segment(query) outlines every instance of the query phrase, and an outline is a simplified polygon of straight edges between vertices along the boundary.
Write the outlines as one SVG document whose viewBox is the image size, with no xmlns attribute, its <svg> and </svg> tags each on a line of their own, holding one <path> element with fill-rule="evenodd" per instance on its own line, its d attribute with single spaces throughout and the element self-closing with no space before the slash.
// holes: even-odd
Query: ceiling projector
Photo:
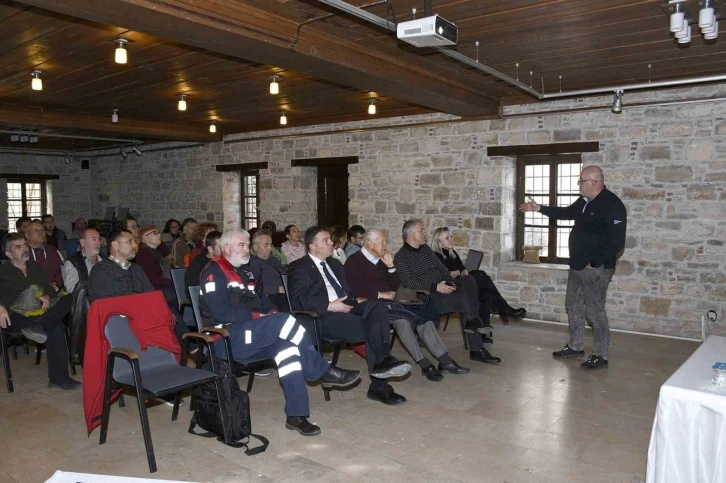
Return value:
<svg viewBox="0 0 726 483">
<path fill-rule="evenodd" d="M 399 23 L 397 25 L 397 38 L 418 47 L 426 47 L 456 45 L 458 38 L 458 29 L 454 24 L 444 19 L 437 15 L 427 17 Z"/>
</svg>

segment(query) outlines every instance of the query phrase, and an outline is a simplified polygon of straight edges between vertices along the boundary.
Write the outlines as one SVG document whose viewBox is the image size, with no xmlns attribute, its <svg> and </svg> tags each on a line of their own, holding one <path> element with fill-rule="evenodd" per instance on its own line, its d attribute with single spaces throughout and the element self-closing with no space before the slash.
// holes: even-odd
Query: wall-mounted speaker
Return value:
<svg viewBox="0 0 726 483">
<path fill-rule="evenodd" d="M 81 169 L 89 169 L 90 167 L 90 160 L 88 159 L 84 159 L 82 160 L 81 161 Z"/>
</svg>

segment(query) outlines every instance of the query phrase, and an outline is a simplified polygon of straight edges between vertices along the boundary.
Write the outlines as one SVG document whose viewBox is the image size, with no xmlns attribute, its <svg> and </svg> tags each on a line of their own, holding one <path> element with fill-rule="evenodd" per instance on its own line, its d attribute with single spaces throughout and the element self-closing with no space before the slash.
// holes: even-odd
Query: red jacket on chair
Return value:
<svg viewBox="0 0 726 483">
<path fill-rule="evenodd" d="M 142 350 L 151 345 L 173 352 L 179 361 L 181 351 L 181 347 L 175 335 L 171 324 L 176 322 L 161 291 L 155 291 L 146 293 L 100 299 L 93 302 L 90 307 L 87 320 L 87 335 L 85 349 L 83 377 L 83 390 L 84 410 L 88 433 L 101 424 L 104 385 L 106 374 L 107 355 L 111 347 L 105 335 L 105 324 L 112 315 L 125 315 L 128 319 L 130 328 L 138 340 Z M 112 401 L 118 396 L 120 390 L 112 393 Z"/>
</svg>

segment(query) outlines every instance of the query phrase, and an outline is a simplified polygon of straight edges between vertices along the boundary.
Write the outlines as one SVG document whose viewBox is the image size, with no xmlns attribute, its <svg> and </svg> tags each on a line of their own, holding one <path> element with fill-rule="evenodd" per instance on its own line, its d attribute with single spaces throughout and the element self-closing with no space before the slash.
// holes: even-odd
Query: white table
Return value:
<svg viewBox="0 0 726 483">
<path fill-rule="evenodd" d="M 103 475 L 79 473 L 65 472 L 59 470 L 54 473 L 54 475 L 45 482 L 48 483 L 186 483 L 179 481 L 163 480 L 127 477 Z"/>
<path fill-rule="evenodd" d="M 678 370 L 661 387 L 648 453 L 646 483 L 726 483 L 726 388 L 711 384 L 711 368 L 715 362 L 726 362 L 726 337 L 710 336 Z"/>
</svg>

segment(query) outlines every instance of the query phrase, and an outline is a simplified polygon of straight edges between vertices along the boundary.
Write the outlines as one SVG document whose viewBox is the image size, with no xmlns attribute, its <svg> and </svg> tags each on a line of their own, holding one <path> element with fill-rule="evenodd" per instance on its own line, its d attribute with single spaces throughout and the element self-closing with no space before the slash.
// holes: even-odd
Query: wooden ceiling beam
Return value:
<svg viewBox="0 0 726 483">
<path fill-rule="evenodd" d="M 103 133 L 107 135 L 119 135 L 119 137 L 173 141 L 200 142 L 212 142 L 221 140 L 223 135 L 208 133 L 205 126 L 191 126 L 164 122 L 148 121 L 122 118 L 119 123 L 112 123 L 110 117 L 103 117 L 44 110 L 0 107 L 0 124 L 22 128 L 44 128 L 74 130 L 78 130 L 91 133 Z M 52 133 L 46 135 L 52 137 Z"/>
<path fill-rule="evenodd" d="M 117 0 L 110 8 L 107 2 L 89 2 L 85 0 L 20 0 L 20 2 L 47 10 L 104 24 L 121 26 L 194 47 L 258 63 L 278 66 L 323 80 L 374 92 L 442 112 L 465 117 L 499 117 L 499 103 L 475 89 L 467 76 L 441 68 L 436 59 L 427 59 L 399 48 L 387 42 L 360 44 L 322 31 L 313 26 L 304 27 L 296 47 L 292 48 L 299 26 L 292 20 L 235 0 L 208 0 L 204 2 L 190 2 L 182 0 Z"/>
</svg>

